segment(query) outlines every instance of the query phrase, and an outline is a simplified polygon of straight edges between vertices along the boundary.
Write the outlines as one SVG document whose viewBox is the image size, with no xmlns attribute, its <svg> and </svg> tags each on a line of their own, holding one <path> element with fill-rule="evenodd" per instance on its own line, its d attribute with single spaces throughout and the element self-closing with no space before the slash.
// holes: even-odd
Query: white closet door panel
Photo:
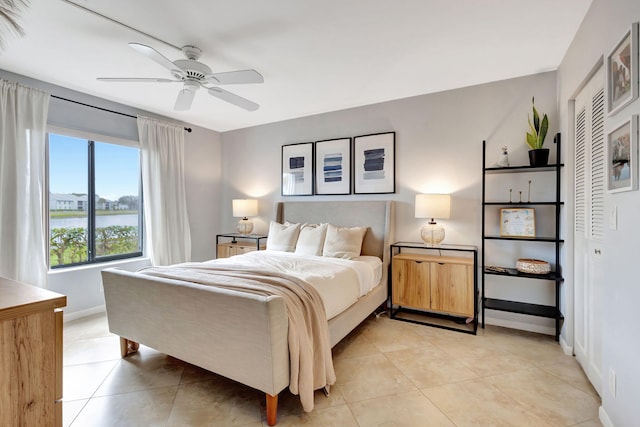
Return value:
<svg viewBox="0 0 640 427">
<path fill-rule="evenodd" d="M 588 159 L 591 147 L 587 143 L 587 139 L 591 132 L 590 125 L 590 110 L 588 118 L 585 97 L 581 96 L 576 99 L 575 133 L 576 137 L 575 145 L 575 201 L 574 222 L 575 226 L 574 241 L 574 335 L 574 353 L 578 362 L 584 367 L 588 365 L 588 330 L 587 326 L 588 310 L 588 303 L 586 289 L 588 259 L 586 255 L 588 222 L 590 222 L 589 206 L 590 202 L 589 188 L 590 174 Z"/>
<path fill-rule="evenodd" d="M 575 103 L 575 133 L 576 137 L 575 156 L 575 204 L 574 221 L 575 225 L 574 244 L 574 280 L 575 332 L 574 351 L 577 359 L 596 390 L 600 393 L 602 382 L 602 313 L 601 306 L 604 286 L 601 261 L 602 243 L 604 236 L 605 204 L 604 206 L 605 175 L 604 92 L 603 88 L 604 76 L 601 68 L 576 98 Z"/>
</svg>

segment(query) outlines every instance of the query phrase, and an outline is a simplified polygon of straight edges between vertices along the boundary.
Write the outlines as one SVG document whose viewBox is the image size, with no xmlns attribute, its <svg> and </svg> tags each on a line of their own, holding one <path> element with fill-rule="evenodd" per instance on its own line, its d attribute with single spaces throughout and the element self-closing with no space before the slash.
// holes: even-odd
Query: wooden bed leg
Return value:
<svg viewBox="0 0 640 427">
<path fill-rule="evenodd" d="M 128 354 L 137 352 L 139 348 L 139 343 L 126 339 L 127 338 L 120 337 L 120 343 L 121 357 L 123 358 L 127 356 Z"/>
<path fill-rule="evenodd" d="M 267 424 L 270 426 L 274 426 L 277 421 L 277 415 L 278 395 L 273 396 L 267 393 L 266 394 L 266 410 Z"/>
<path fill-rule="evenodd" d="M 128 352 L 128 341 L 126 338 L 120 337 L 120 343 L 121 357 L 123 358 L 127 356 Z"/>
</svg>

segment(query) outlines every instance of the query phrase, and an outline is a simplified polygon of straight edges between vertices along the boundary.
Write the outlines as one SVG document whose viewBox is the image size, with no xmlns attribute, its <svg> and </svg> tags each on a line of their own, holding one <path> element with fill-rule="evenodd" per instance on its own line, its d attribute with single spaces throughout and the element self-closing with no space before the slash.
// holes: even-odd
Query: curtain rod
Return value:
<svg viewBox="0 0 640 427">
<path fill-rule="evenodd" d="M 124 116 L 136 119 L 138 118 L 136 116 L 120 112 L 104 108 L 88 104 L 73 100 L 58 96 L 52 94 L 51 97 L 61 100 L 73 103 L 92 108 L 107 112 Z M 191 134 L 192 128 L 184 127 L 184 130 Z"/>
</svg>

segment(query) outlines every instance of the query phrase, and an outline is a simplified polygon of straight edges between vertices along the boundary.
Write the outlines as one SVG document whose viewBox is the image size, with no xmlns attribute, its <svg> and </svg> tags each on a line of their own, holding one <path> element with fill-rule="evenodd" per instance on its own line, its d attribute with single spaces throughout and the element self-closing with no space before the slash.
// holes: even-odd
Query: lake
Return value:
<svg viewBox="0 0 640 427">
<path fill-rule="evenodd" d="M 138 226 L 138 214 L 125 214 L 123 215 L 100 215 L 96 216 L 96 228 L 106 227 L 115 225 L 132 226 Z M 80 227 L 87 228 L 87 218 L 81 218 L 76 217 L 72 218 L 54 218 L 50 219 L 50 229 L 59 228 L 69 228 Z"/>
</svg>

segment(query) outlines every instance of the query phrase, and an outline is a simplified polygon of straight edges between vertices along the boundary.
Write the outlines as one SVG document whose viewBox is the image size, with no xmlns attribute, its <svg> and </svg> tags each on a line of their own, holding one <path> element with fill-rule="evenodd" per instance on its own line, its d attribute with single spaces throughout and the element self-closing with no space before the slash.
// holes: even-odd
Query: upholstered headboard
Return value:
<svg viewBox="0 0 640 427">
<path fill-rule="evenodd" d="M 309 202 L 279 202 L 276 206 L 276 221 L 280 223 L 287 221 L 295 223 L 331 223 L 337 226 L 351 227 L 356 226 L 369 227 L 363 242 L 362 255 L 371 255 L 380 257 L 388 266 L 389 246 L 393 242 L 394 202 L 390 201 L 311 201 Z"/>
</svg>

